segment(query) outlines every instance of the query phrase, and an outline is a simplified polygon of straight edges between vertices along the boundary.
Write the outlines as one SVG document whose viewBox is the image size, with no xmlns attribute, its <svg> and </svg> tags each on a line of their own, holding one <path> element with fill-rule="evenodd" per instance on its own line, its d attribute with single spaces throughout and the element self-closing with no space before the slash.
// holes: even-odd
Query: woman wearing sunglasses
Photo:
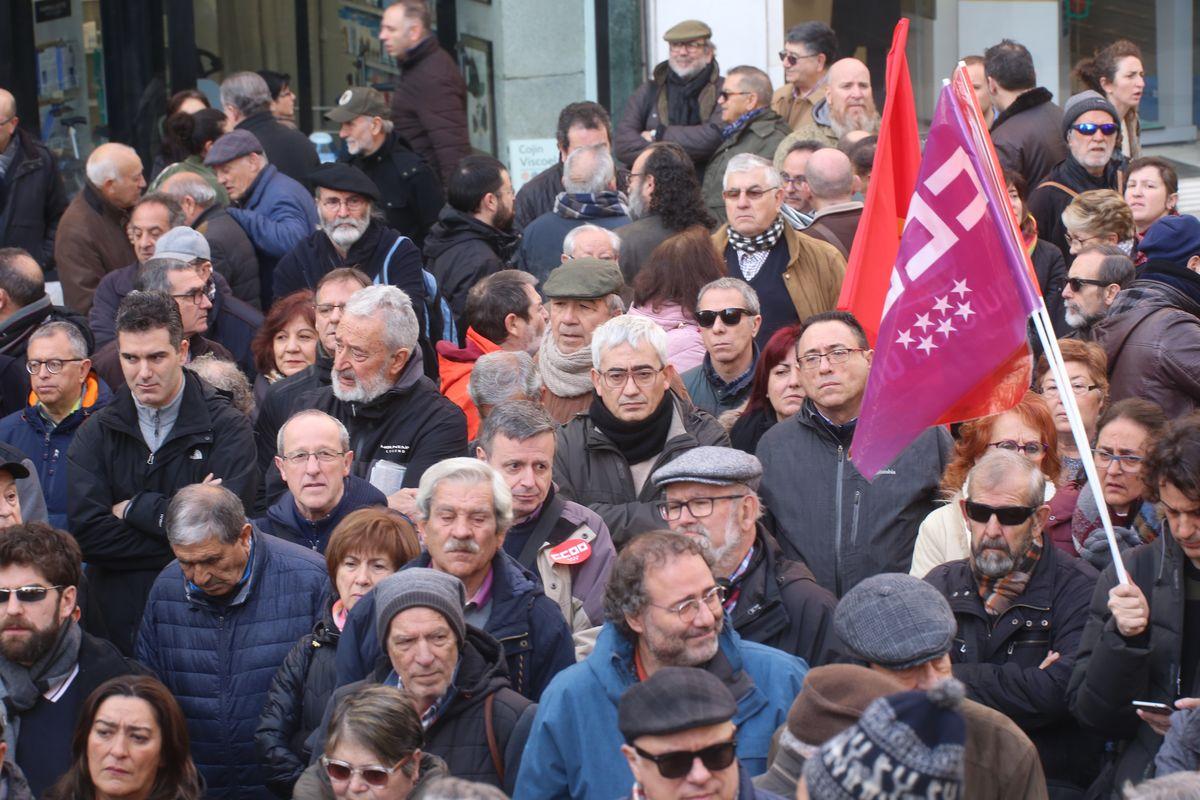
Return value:
<svg viewBox="0 0 1200 800">
<path fill-rule="evenodd" d="M 1091 244 L 1110 244 L 1118 247 L 1127 255 L 1131 256 L 1137 240 L 1137 231 L 1131 209 L 1120 194 L 1113 190 L 1103 189 L 1083 192 L 1073 199 L 1063 211 L 1061 215 L 1070 254 L 1072 258 Z"/>
<path fill-rule="evenodd" d="M 1003 413 L 967 422 L 960 428 L 952 459 L 943 474 L 942 491 L 948 502 L 932 511 L 921 524 L 915 544 L 910 574 L 922 578 L 933 568 L 943 563 L 965 558 L 970 554 L 970 533 L 959 509 L 966 477 L 978 459 L 991 449 L 1003 449 L 1021 454 L 1038 465 L 1047 479 L 1047 502 L 1054 496 L 1054 484 L 1058 479 L 1061 467 L 1058 452 L 1058 437 L 1050 407 L 1041 396 L 1029 391 L 1014 408 Z"/>
<path fill-rule="evenodd" d="M 1145 87 L 1145 76 L 1140 49 L 1132 41 L 1120 39 L 1095 52 L 1094 58 L 1081 60 L 1073 71 L 1083 84 L 1106 97 L 1116 110 L 1120 121 L 1120 151 L 1126 159 L 1137 159 L 1140 154 L 1140 124 L 1138 109 Z"/>
<path fill-rule="evenodd" d="M 794 347 L 800 333 L 800 325 L 791 325 L 776 331 L 763 348 L 756 366 L 749 397 L 743 409 L 722 415 L 719 421 L 730 426 L 731 446 L 754 455 L 761 436 L 775 424 L 791 417 L 801 409 L 805 396 L 800 381 L 800 368 L 795 358 Z"/>
<path fill-rule="evenodd" d="M 416 796 L 427 782 L 448 772 L 441 758 L 421 751 L 425 741 L 424 731 L 412 697 L 405 692 L 392 686 L 377 685 L 368 687 L 346 697 L 334 711 L 329 724 L 325 749 L 317 764 L 307 770 L 296 785 L 292 800 L 402 800 Z"/>
<path fill-rule="evenodd" d="M 72 740 L 73 765 L 44 796 L 44 800 L 199 800 L 203 795 L 200 778 L 191 756 L 187 726 L 179 705 L 167 688 L 153 677 L 125 676 L 111 679 L 94 690 L 83 705 Z"/>
</svg>

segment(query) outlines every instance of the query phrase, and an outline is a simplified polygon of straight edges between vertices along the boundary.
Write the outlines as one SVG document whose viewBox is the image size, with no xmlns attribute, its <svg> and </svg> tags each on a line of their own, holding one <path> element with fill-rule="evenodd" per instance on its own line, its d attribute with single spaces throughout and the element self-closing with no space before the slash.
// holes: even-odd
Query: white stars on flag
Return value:
<svg viewBox="0 0 1200 800">
<path fill-rule="evenodd" d="M 923 350 L 928 355 L 932 349 L 936 349 L 938 346 L 932 342 L 932 336 L 921 337 L 920 343 L 917 347 L 918 350 Z"/>
<path fill-rule="evenodd" d="M 916 314 L 910 327 L 899 331 L 894 344 L 902 346 L 907 351 L 915 350 L 927 356 L 950 340 L 965 325 L 969 325 L 972 317 L 978 313 L 972 309 L 967 296 L 973 293 L 965 279 L 953 281 L 953 289 L 940 296 L 934 296 L 932 305 L 927 312 Z M 939 334 L 944 337 L 939 344 L 934 337 Z"/>
<path fill-rule="evenodd" d="M 906 350 L 909 349 L 909 345 L 915 343 L 915 341 L 910 334 L 911 329 L 906 329 L 900 333 L 900 335 L 896 342 L 896 343 L 904 346 Z"/>
<path fill-rule="evenodd" d="M 960 299 L 972 291 L 967 286 L 966 280 L 957 281 L 956 279 L 954 287 L 951 292 L 959 295 Z"/>
<path fill-rule="evenodd" d="M 929 327 L 933 327 L 935 323 L 930 321 L 930 313 L 919 315 L 914 323 L 914 327 L 920 327 L 923 333 L 926 332 Z"/>
</svg>

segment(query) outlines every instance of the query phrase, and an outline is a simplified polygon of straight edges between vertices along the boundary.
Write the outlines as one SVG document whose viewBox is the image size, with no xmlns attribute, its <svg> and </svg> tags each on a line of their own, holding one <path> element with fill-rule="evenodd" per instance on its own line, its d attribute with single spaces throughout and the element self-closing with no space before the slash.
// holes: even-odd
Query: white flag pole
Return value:
<svg viewBox="0 0 1200 800">
<path fill-rule="evenodd" d="M 1091 448 L 1059 346 L 1053 332 L 1051 322 L 1043 302 L 1033 314 L 1032 318 L 1057 387 L 1060 401 L 1064 406 L 1078 451 L 1081 455 L 1088 486 L 1094 497 L 1105 532 L 1118 580 L 1123 584 L 1129 584 L 1129 579 L 1122 559 L 1104 497 L 1102 487 L 1092 454 Z"/>
</svg>

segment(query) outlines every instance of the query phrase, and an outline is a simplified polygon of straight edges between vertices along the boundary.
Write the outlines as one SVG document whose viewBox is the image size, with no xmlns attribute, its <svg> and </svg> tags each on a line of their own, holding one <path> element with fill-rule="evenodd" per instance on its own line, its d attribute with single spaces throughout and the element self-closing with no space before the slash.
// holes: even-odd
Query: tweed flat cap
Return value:
<svg viewBox="0 0 1200 800">
<path fill-rule="evenodd" d="M 211 260 L 211 251 L 208 241 L 201 233 L 187 226 L 179 226 L 169 230 L 160 237 L 155 245 L 154 258 L 171 258 L 189 262 L 198 259 Z"/>
<path fill-rule="evenodd" d="M 733 448 L 717 446 L 701 446 L 686 451 L 678 457 L 656 470 L 651 477 L 653 483 L 660 487 L 675 483 L 699 483 L 721 486 L 736 484 L 745 484 L 757 489 L 763 471 L 761 462 L 755 456 Z"/>
<path fill-rule="evenodd" d="M 385 653 L 391 621 L 396 615 L 409 608 L 420 607 L 432 609 L 446 618 L 460 644 L 464 641 L 466 624 L 463 610 L 466 603 L 464 586 L 457 577 L 431 569 L 414 567 L 396 573 L 383 579 L 375 586 L 377 634 Z"/>
<path fill-rule="evenodd" d="M 869 578 L 859 583 L 843 596 L 835 610 L 834 623 L 836 632 L 851 653 L 869 662 L 893 670 L 906 669 L 935 659 L 949 651 L 957 626 L 953 613 L 946 598 L 929 583 L 907 574 L 883 573 Z"/>
<path fill-rule="evenodd" d="M 1092 90 L 1088 90 L 1076 94 L 1070 97 L 1064 106 L 1062 129 L 1063 137 L 1067 136 L 1072 126 L 1078 118 L 1089 111 L 1096 110 L 1102 111 L 1111 115 L 1113 122 L 1118 123 L 1120 119 L 1114 106 L 1104 97 Z"/>
<path fill-rule="evenodd" d="M 380 194 L 376 184 L 360 168 L 344 163 L 334 162 L 323 164 L 308 175 L 309 179 L 313 186 L 340 191 L 350 192 L 370 199 L 377 202 L 380 198 Z"/>
<path fill-rule="evenodd" d="M 264 150 L 258 138 L 252 133 L 246 130 L 236 129 L 223 135 L 214 142 L 204 160 L 205 166 L 215 166 L 224 164 L 244 156 L 254 153 L 262 154 Z"/>
<path fill-rule="evenodd" d="M 648 680 L 636 683 L 624 692 L 618 705 L 618 727 L 626 742 L 632 742 L 641 736 L 669 734 L 730 721 L 737 712 L 737 705 L 730 691 L 720 679 L 706 670 L 690 667 L 666 667 L 660 669 Z"/>
<path fill-rule="evenodd" d="M 552 270 L 544 282 L 542 289 L 543 295 L 548 299 L 595 299 L 619 292 L 623 285 L 623 277 L 617 262 L 593 258 L 570 259 Z"/>
<path fill-rule="evenodd" d="M 326 119 L 340 123 L 350 122 L 360 116 L 380 117 L 386 119 L 391 119 L 391 108 L 380 92 L 370 87 L 353 87 L 348 89 L 339 97 L 337 105 L 325 114 Z"/>
<path fill-rule="evenodd" d="M 663 39 L 669 43 L 689 41 L 700 39 L 707 39 L 712 37 L 712 29 L 702 21 L 694 20 L 685 20 L 669 28 L 663 35 Z"/>
</svg>

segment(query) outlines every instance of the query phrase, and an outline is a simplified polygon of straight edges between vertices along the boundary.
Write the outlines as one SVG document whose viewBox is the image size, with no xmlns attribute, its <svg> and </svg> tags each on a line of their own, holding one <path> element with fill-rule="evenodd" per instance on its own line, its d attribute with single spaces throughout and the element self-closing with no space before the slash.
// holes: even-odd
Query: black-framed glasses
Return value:
<svg viewBox="0 0 1200 800">
<path fill-rule="evenodd" d="M 202 304 L 205 298 L 211 302 L 215 299 L 216 293 L 215 281 L 209 280 L 205 285 L 186 293 L 169 295 L 177 299 L 189 299 L 194 305 L 198 306 Z"/>
<path fill-rule="evenodd" d="M 753 93 L 751 92 L 744 92 L 723 90 L 717 94 L 721 100 L 727 101 L 731 96 L 746 95 Z"/>
<path fill-rule="evenodd" d="M 743 317 L 752 314 L 748 309 L 733 307 L 716 310 L 698 310 L 695 315 L 697 322 L 701 328 L 711 328 L 719 317 L 726 326 L 734 326 L 740 323 Z"/>
<path fill-rule="evenodd" d="M 1081 291 L 1084 285 L 1104 287 L 1111 283 L 1102 280 L 1071 277 L 1066 280 L 1066 285 L 1069 286 L 1072 292 L 1077 293 Z"/>
<path fill-rule="evenodd" d="M 1077 396 L 1082 396 L 1088 392 L 1099 388 L 1098 384 L 1081 384 L 1071 383 L 1070 386 L 1073 393 Z M 1044 396 L 1059 396 L 1059 388 L 1054 383 L 1042 386 L 1041 393 Z"/>
<path fill-rule="evenodd" d="M 722 608 L 727 592 L 726 587 L 719 585 L 715 585 L 699 598 L 691 598 L 680 602 L 672 606 L 663 606 L 647 602 L 647 605 L 676 614 L 684 624 L 690 624 L 695 618 L 699 611 L 701 604 L 707 606 L 714 617 L 721 616 L 723 612 Z"/>
<path fill-rule="evenodd" d="M 691 770 L 696 759 L 700 759 L 705 768 L 710 771 L 719 771 L 728 768 L 736 757 L 736 738 L 725 742 L 718 743 L 695 751 L 676 751 L 660 754 L 651 754 L 635 745 L 634 748 L 639 756 L 653 762 L 664 779 L 672 780 L 684 778 Z"/>
<path fill-rule="evenodd" d="M 765 187 L 767 188 L 754 187 L 746 189 L 727 189 L 722 192 L 722 197 L 727 200 L 736 201 L 742 196 L 743 192 L 750 201 L 755 202 L 759 200 L 768 193 L 779 190 L 779 186 Z"/>
<path fill-rule="evenodd" d="M 48 372 L 53 375 L 61 372 L 65 364 L 84 361 L 84 358 L 71 358 L 67 359 L 50 359 L 42 361 L 36 360 L 27 361 L 26 366 L 26 371 L 31 375 L 37 375 L 43 365 L 45 366 Z"/>
<path fill-rule="evenodd" d="M 7 604 L 14 592 L 18 601 L 22 603 L 36 603 L 44 600 L 50 590 L 60 590 L 65 587 L 60 585 L 46 586 L 25 586 L 13 588 L 0 588 L 0 605 Z"/>
<path fill-rule="evenodd" d="M 622 389 L 627 383 L 631 377 L 636 385 L 643 388 L 649 386 L 664 369 L 664 367 L 654 368 L 646 366 L 622 370 L 614 369 L 601 373 L 606 384 L 611 389 Z"/>
<path fill-rule="evenodd" d="M 846 363 L 852 353 L 865 352 L 864 348 L 836 348 L 825 353 L 812 353 L 797 357 L 797 361 L 803 369 L 812 371 L 819 369 L 821 359 L 827 359 L 831 365 L 838 365 Z"/>
<path fill-rule="evenodd" d="M 346 303 L 323 303 L 319 304 L 314 304 L 313 307 L 316 313 L 323 316 L 331 315 L 336 310 L 342 310 L 346 307 Z"/>
<path fill-rule="evenodd" d="M 805 54 L 803 55 L 789 52 L 785 50 L 778 53 L 780 61 L 789 66 L 795 66 L 800 60 L 805 59 L 815 58 L 820 54 Z"/>
<path fill-rule="evenodd" d="M 684 501 L 660 501 L 657 505 L 660 516 L 665 520 L 676 520 L 680 518 L 685 507 L 693 518 L 700 518 L 710 516 L 713 510 L 716 501 L 723 500 L 734 500 L 748 496 L 744 493 L 707 497 L 699 497 Z"/>
<path fill-rule="evenodd" d="M 1120 127 L 1114 123 L 1089 123 L 1085 122 L 1071 125 L 1072 129 L 1085 136 L 1092 136 L 1098 131 L 1102 133 L 1105 137 L 1115 134 Z"/>
<path fill-rule="evenodd" d="M 987 524 L 994 515 L 1002 526 L 1014 526 L 1023 523 L 1031 517 L 1038 507 L 1034 506 L 1010 506 L 996 507 L 971 501 L 965 499 L 964 506 L 967 517 L 975 522 Z"/>
<path fill-rule="evenodd" d="M 706 38 L 687 41 L 677 41 L 669 43 L 669 50 L 684 50 L 692 52 L 698 52 L 706 49 L 709 45 L 709 40 Z"/>
<path fill-rule="evenodd" d="M 313 452 L 308 452 L 300 451 L 285 455 L 280 456 L 281 459 L 294 466 L 299 466 L 306 465 L 310 459 L 315 457 L 319 464 L 326 465 L 333 463 L 346 454 L 345 451 L 320 450 Z"/>
<path fill-rule="evenodd" d="M 1032 458 L 1046 451 L 1048 447 L 1044 442 L 1020 442 L 1015 440 L 1007 439 L 994 442 L 989 442 L 987 446 L 998 449 L 1016 453 Z"/>
<path fill-rule="evenodd" d="M 369 785 L 375 787 L 381 787 L 386 785 L 390 777 L 404 762 L 407 758 L 390 767 L 385 767 L 381 765 L 373 765 L 358 767 L 343 761 L 331 759 L 323 755 L 320 760 L 327 774 L 331 781 L 349 782 L 356 773 Z"/>
<path fill-rule="evenodd" d="M 1144 456 L 1134 455 L 1120 455 L 1105 449 L 1098 448 L 1091 450 L 1097 466 L 1102 470 L 1107 470 L 1111 463 L 1117 462 L 1121 472 L 1132 474 L 1140 471 L 1144 460 Z"/>
</svg>

